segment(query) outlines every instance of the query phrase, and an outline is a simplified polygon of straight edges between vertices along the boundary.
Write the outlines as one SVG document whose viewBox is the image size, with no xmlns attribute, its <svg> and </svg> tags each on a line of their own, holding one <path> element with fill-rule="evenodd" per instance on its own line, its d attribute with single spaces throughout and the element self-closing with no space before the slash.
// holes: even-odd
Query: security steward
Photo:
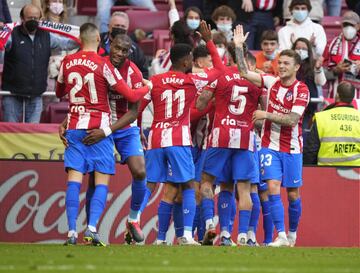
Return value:
<svg viewBox="0 0 360 273">
<path fill-rule="evenodd" d="M 335 103 L 330 105 L 322 111 L 315 114 L 314 121 L 311 131 L 304 148 L 303 160 L 304 164 L 332 165 L 333 166 L 360 166 L 360 111 L 355 109 L 352 103 L 355 93 L 355 88 L 350 82 L 342 82 L 338 85 Z"/>
</svg>

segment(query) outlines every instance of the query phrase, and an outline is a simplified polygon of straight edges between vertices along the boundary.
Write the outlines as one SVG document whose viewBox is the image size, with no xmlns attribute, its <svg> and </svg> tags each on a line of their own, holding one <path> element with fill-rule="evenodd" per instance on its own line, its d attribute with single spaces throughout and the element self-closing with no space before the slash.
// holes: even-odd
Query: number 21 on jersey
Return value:
<svg viewBox="0 0 360 273">
<path fill-rule="evenodd" d="M 166 89 L 161 95 L 161 101 L 165 100 L 165 118 L 167 119 L 172 118 L 173 114 L 173 102 L 178 101 L 177 106 L 177 108 L 176 117 L 180 117 L 183 114 L 185 105 L 185 91 L 184 89 L 180 89 L 173 93 L 173 91 L 169 89 Z"/>
<path fill-rule="evenodd" d="M 76 96 L 77 93 L 82 90 L 84 85 L 88 84 L 88 88 L 90 97 L 90 101 L 93 105 L 94 104 L 98 103 L 98 99 L 96 90 L 94 77 L 94 73 L 89 73 L 82 77 L 80 73 L 76 72 L 71 72 L 68 77 L 68 83 L 70 84 L 74 84 L 73 88 L 70 91 L 70 102 L 76 104 L 80 104 L 85 103 L 85 98 L 80 96 Z"/>
</svg>

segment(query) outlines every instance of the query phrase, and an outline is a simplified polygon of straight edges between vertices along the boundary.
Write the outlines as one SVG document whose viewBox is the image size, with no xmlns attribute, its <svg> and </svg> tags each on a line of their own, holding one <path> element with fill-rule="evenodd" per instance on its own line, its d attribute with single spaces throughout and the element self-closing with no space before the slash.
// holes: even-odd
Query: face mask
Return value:
<svg viewBox="0 0 360 273">
<path fill-rule="evenodd" d="M 60 15 L 64 10 L 64 8 L 63 3 L 50 3 L 50 4 L 49 8 L 51 12 L 57 15 Z"/>
<path fill-rule="evenodd" d="M 228 32 L 232 30 L 232 24 L 228 23 L 230 24 L 217 24 L 217 29 L 221 32 Z"/>
<path fill-rule="evenodd" d="M 122 28 L 117 27 L 113 27 L 111 32 L 110 34 L 112 38 L 115 38 L 117 35 L 122 34 L 126 34 L 126 30 Z"/>
<path fill-rule="evenodd" d="M 293 17 L 295 20 L 299 22 L 303 22 L 308 16 L 308 11 L 306 10 L 294 10 L 293 13 Z"/>
<path fill-rule="evenodd" d="M 356 36 L 357 32 L 356 28 L 352 26 L 347 26 L 343 28 L 343 33 L 346 40 L 351 40 Z"/>
<path fill-rule="evenodd" d="M 223 59 L 223 57 L 225 53 L 225 48 L 217 48 L 217 51 L 221 59 L 222 57 Z"/>
<path fill-rule="evenodd" d="M 308 52 L 307 50 L 299 49 L 300 50 L 295 50 L 299 55 L 302 61 L 308 58 L 309 57 Z"/>
<path fill-rule="evenodd" d="M 196 19 L 187 19 L 186 21 L 187 25 L 191 30 L 195 30 L 199 27 L 200 23 L 200 20 Z"/>
<path fill-rule="evenodd" d="M 39 24 L 40 23 L 36 20 L 30 20 L 25 22 L 25 27 L 28 31 L 28 32 L 32 33 L 33 32 L 38 28 Z"/>
<path fill-rule="evenodd" d="M 276 56 L 276 52 L 275 50 L 272 54 L 268 54 L 264 53 L 265 58 L 268 60 L 274 60 Z"/>
</svg>

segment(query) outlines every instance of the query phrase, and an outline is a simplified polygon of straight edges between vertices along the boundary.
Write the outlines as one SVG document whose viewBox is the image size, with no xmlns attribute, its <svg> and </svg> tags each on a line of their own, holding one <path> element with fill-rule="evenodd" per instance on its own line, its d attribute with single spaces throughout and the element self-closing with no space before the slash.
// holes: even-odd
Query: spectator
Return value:
<svg viewBox="0 0 360 273">
<path fill-rule="evenodd" d="M 215 9 L 213 13 L 212 14 L 212 20 L 216 25 L 217 31 L 223 33 L 226 38 L 227 42 L 231 42 L 233 35 L 233 24 L 236 20 L 236 16 L 233 10 L 229 7 L 225 5 L 222 5 Z"/>
<path fill-rule="evenodd" d="M 11 23 L 12 21 L 11 15 L 9 10 L 8 5 L 6 0 L 1 0 L 0 3 L 0 28 L 1 28 L 7 23 Z"/>
<path fill-rule="evenodd" d="M 360 35 L 359 31 L 360 27 L 360 17 L 354 11 L 347 11 L 342 18 L 342 32 L 330 42 L 324 56 L 328 69 L 333 72 L 336 79 L 330 82 L 330 97 L 335 98 L 338 83 L 344 80 L 351 82 L 357 90 L 355 97 L 360 98 L 360 58 L 359 54 L 360 48 Z"/>
<path fill-rule="evenodd" d="M 326 35 L 323 27 L 319 24 L 313 23 L 309 17 L 309 13 L 312 9 L 312 7 L 309 0 L 292 0 L 289 8 L 292 15 L 292 19 L 288 22 L 286 26 L 280 29 L 278 33 L 279 37 L 279 45 L 280 51 L 286 49 L 290 49 L 297 38 L 303 37 L 309 40 L 314 48 L 315 55 L 322 56 L 323 53 L 326 46 Z"/>
<path fill-rule="evenodd" d="M 310 0 L 312 8 L 310 12 L 309 16 L 312 21 L 316 23 L 320 23 L 322 20 L 324 16 L 324 0 Z M 287 21 L 291 19 L 291 14 L 289 8 L 289 7 L 291 0 L 284 0 L 283 3 L 283 19 Z"/>
<path fill-rule="evenodd" d="M 347 5 L 349 9 L 354 11 L 355 12 L 360 16 L 360 2 L 357 0 L 346 0 Z"/>
<path fill-rule="evenodd" d="M 337 88 L 335 103 L 329 106 L 324 110 L 315 114 L 314 121 L 310 134 L 304 147 L 304 164 L 354 166 L 360 166 L 360 143 L 359 139 L 360 133 L 360 111 L 356 110 L 351 103 L 354 97 L 355 92 L 355 88 L 351 83 L 345 82 L 341 82 Z"/>
<path fill-rule="evenodd" d="M 114 12 L 111 17 L 109 23 L 109 31 L 101 34 L 101 40 L 100 47 L 105 51 L 101 54 L 105 56 L 109 55 L 110 49 L 110 45 L 112 38 L 119 34 L 126 34 L 128 30 L 130 24 L 128 15 L 124 12 Z M 142 73 L 144 78 L 148 78 L 148 66 L 147 61 L 143 52 L 135 42 L 133 42 L 130 50 L 130 54 L 129 59 L 136 64 Z"/>
<path fill-rule="evenodd" d="M 298 53 L 301 59 L 301 63 L 300 68 L 297 72 L 297 80 L 304 82 L 307 86 L 309 90 L 311 98 L 315 98 L 319 97 L 318 92 L 318 86 L 322 86 L 326 84 L 326 79 L 324 71 L 322 65 L 323 58 L 321 57 L 315 60 L 313 56 L 312 47 L 310 43 L 307 39 L 303 38 L 298 38 L 295 42 L 292 48 L 294 50 Z M 317 104 L 313 103 L 309 103 L 305 111 L 303 123 L 303 129 L 308 128 L 311 119 L 315 112 L 317 108 Z"/>
<path fill-rule="evenodd" d="M 255 57 L 256 57 L 256 67 L 266 73 L 276 75 L 278 74 L 278 58 L 279 58 L 277 53 L 279 45 L 278 40 L 278 35 L 276 31 L 272 30 L 267 30 L 263 32 L 261 39 L 261 47 L 262 51 L 257 53 Z"/>
<path fill-rule="evenodd" d="M 197 32 L 198 29 L 200 25 L 200 21 L 203 20 L 203 15 L 200 9 L 194 6 L 190 6 L 192 7 L 188 7 L 185 11 L 183 20 L 186 22 L 188 28 L 190 29 L 192 38 L 194 40 L 195 46 L 201 41 L 201 38 Z M 178 11 L 176 7 L 175 0 L 169 0 L 169 7 L 170 5 L 169 15 L 170 27 L 172 27 L 174 23 L 175 22 L 181 19 L 180 18 Z"/>
<path fill-rule="evenodd" d="M 23 7 L 20 12 L 21 24 L 13 29 L 13 31 L 5 46 L 4 70 L 3 74 L 2 89 L 10 91 L 12 95 L 3 97 L 2 101 L 4 113 L 4 121 L 9 122 L 18 122 L 22 120 L 26 122 L 39 123 L 42 109 L 42 101 L 41 94 L 46 91 L 49 59 L 51 49 L 60 48 L 66 50 L 75 49 L 78 45 L 73 41 L 48 32 L 38 28 L 39 21 L 41 16 L 41 11 L 36 5 L 28 4 Z"/>
<path fill-rule="evenodd" d="M 219 55 L 222 60 L 224 65 L 226 65 L 228 64 L 227 51 L 227 46 L 228 44 L 226 38 L 223 33 L 219 32 L 215 32 L 212 34 L 212 38 L 215 45 L 217 49 Z"/>
<path fill-rule="evenodd" d="M 42 11 L 43 19 L 49 21 L 60 23 L 66 23 L 67 19 L 67 10 L 66 3 L 62 0 L 32 0 L 32 4 L 33 4 L 39 7 Z"/>
<path fill-rule="evenodd" d="M 189 8 L 190 7 L 196 7 L 200 10 L 203 10 L 203 6 L 204 2 L 203 0 L 184 0 L 182 1 L 183 9 L 185 10 Z"/>
<path fill-rule="evenodd" d="M 111 14 L 111 9 L 114 4 L 117 1 L 113 0 L 97 0 L 97 19 L 100 30 L 100 33 L 104 33 L 110 31 L 110 27 L 108 24 L 109 20 L 111 20 L 110 16 Z M 147 8 L 152 11 L 157 11 L 157 10 L 153 2 L 153 0 L 127 0 L 128 4 L 136 6 L 140 6 L 146 8 Z"/>
<path fill-rule="evenodd" d="M 325 3 L 328 17 L 329 16 L 340 16 L 341 12 L 342 0 L 325 0 Z"/>
<path fill-rule="evenodd" d="M 261 50 L 261 38 L 264 31 L 269 30 L 275 30 L 275 27 L 279 25 L 282 15 L 282 8 L 281 1 L 254 1 L 253 10 L 248 21 L 244 26 L 246 31 L 250 33 L 247 39 L 247 45 L 250 50 Z"/>
<path fill-rule="evenodd" d="M 191 36 L 191 31 L 185 22 L 181 20 L 175 22 L 172 26 L 170 31 L 171 35 L 172 45 L 179 43 L 189 44 L 192 47 L 194 47 L 194 42 Z M 158 49 L 152 61 L 151 65 L 149 69 L 151 76 L 169 71 L 172 64 L 170 58 L 170 54 L 169 50 L 163 49 Z"/>
</svg>

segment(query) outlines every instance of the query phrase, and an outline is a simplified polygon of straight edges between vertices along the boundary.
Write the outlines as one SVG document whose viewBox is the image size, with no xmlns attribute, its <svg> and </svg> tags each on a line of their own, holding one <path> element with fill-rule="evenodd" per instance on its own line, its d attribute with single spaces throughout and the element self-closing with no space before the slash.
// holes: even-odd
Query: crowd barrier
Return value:
<svg viewBox="0 0 360 273">
<path fill-rule="evenodd" d="M 57 125 L 40 125 L 0 123 L 0 242 L 51 242 L 60 243 L 64 241 L 67 231 L 67 223 L 65 209 L 66 174 L 63 167 L 63 147 L 57 136 Z M 298 234 L 298 246 L 317 246 L 360 247 L 360 168 L 304 167 L 303 175 L 304 179 L 304 185 L 301 190 L 303 206 L 303 212 Z M 117 164 L 116 175 L 112 177 L 110 185 L 107 206 L 102 218 L 99 222 L 99 232 L 106 242 L 115 243 L 123 243 L 126 218 L 129 210 L 131 193 L 131 177 L 127 167 Z M 155 239 L 157 228 L 157 207 L 161 197 L 162 184 L 158 186 L 140 220 L 146 237 L 146 243 L 152 243 Z M 86 226 L 84 203 L 87 180 L 85 176 L 80 197 L 81 203 L 78 225 L 79 232 L 83 232 Z M 172 223 L 168 235 L 168 241 L 174 241 L 175 237 Z M 258 242 L 263 240 L 261 216 L 258 231 Z M 287 213 L 286 195 L 283 191 L 283 199 Z M 237 231 L 237 220 L 233 230 Z"/>
</svg>

